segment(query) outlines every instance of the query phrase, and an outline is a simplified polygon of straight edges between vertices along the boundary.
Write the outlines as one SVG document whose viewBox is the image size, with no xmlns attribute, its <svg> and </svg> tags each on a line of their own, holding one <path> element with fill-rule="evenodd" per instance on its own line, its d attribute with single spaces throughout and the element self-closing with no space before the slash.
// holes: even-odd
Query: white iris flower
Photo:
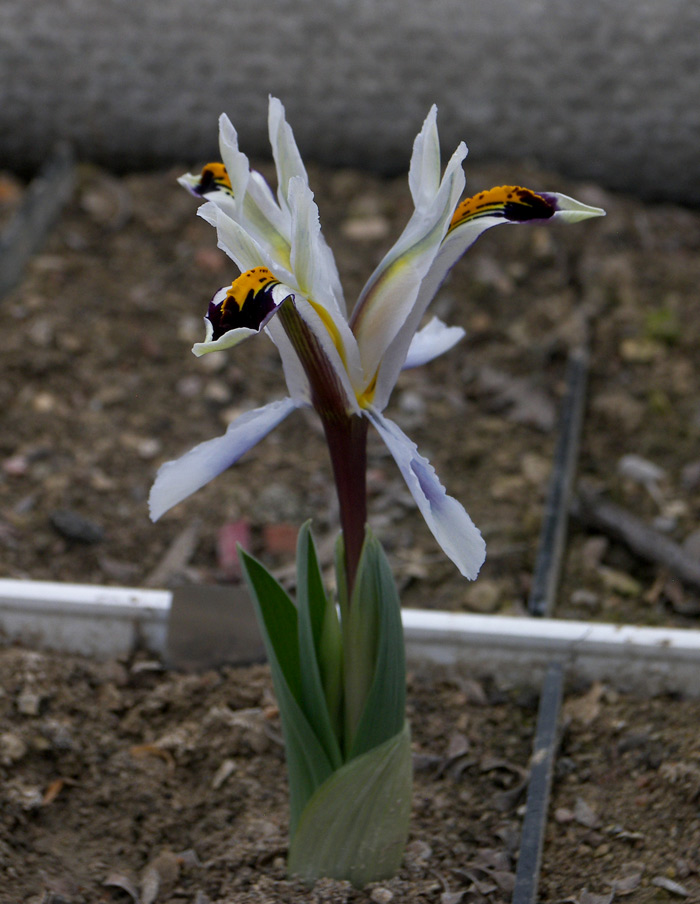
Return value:
<svg viewBox="0 0 700 904">
<path fill-rule="evenodd" d="M 209 164 L 199 176 L 185 175 L 180 182 L 206 201 L 199 214 L 217 229 L 218 243 L 243 274 L 214 296 L 205 319 L 206 338 L 192 348 L 196 355 L 232 347 L 255 333 L 266 332 L 279 349 L 289 396 L 239 416 L 222 436 L 200 444 L 178 460 L 162 465 L 150 494 L 150 513 L 154 520 L 229 467 L 293 411 L 302 406 L 314 406 L 326 426 L 332 422 L 364 418 L 374 426 L 392 454 L 417 505 L 439 544 L 466 577 L 475 578 L 485 558 L 484 540 L 461 504 L 447 494 L 432 467 L 398 426 L 383 414 L 401 369 L 426 363 L 454 346 L 465 333 L 460 327 L 448 327 L 436 318 L 418 329 L 428 306 L 452 266 L 486 229 L 503 224 L 560 220 L 573 222 L 605 213 L 558 193 L 537 193 L 515 186 L 498 187 L 459 202 L 466 182 L 461 164 L 467 152 L 463 143 L 458 146 L 441 177 L 440 151 L 434 106 L 415 140 L 409 174 L 409 185 L 415 209 L 405 229 L 368 280 L 349 316 L 333 256 L 323 237 L 307 174 L 280 101 L 269 99 L 269 134 L 278 176 L 277 197 L 239 149 L 236 132 L 226 115 L 220 118 L 220 148 L 223 164 Z"/>
</svg>

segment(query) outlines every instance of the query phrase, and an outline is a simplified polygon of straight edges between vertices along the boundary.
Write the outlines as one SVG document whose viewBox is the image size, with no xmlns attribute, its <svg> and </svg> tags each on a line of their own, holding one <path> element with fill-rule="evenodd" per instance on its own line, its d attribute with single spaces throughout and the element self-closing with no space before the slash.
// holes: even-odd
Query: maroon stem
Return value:
<svg viewBox="0 0 700 904">
<path fill-rule="evenodd" d="M 349 415 L 341 418 L 335 417 L 323 418 L 323 424 L 330 454 L 339 503 L 341 528 L 343 532 L 347 575 L 348 600 L 351 596 L 364 539 L 367 510 L 366 476 L 367 464 L 367 439 L 368 421 L 362 417 Z"/>
</svg>

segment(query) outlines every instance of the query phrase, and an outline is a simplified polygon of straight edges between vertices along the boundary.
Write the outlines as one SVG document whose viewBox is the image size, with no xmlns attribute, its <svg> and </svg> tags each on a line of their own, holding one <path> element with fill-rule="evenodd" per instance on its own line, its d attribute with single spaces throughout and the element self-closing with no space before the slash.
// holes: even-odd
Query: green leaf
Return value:
<svg viewBox="0 0 700 904">
<path fill-rule="evenodd" d="M 412 768 L 409 726 L 405 721 L 399 733 L 374 749 L 354 759 L 332 775 L 316 792 L 305 807 L 289 849 L 288 872 L 309 881 L 324 877 L 348 880 L 358 887 L 394 876 L 399 869 L 408 833 L 412 794 Z"/>
<path fill-rule="evenodd" d="M 369 533 L 368 529 L 357 570 L 353 592 L 343 620 L 345 730 L 344 738 L 346 759 L 350 756 L 357 727 L 362 716 L 374 676 L 378 636 L 378 595 L 375 579 L 376 569 L 372 564 L 376 556 L 375 551 L 368 541 Z"/>
<path fill-rule="evenodd" d="M 297 548 L 297 594 L 300 662 L 301 661 L 302 706 L 316 735 L 323 747 L 333 768 L 337 768 L 343 763 L 339 743 L 329 711 L 324 682 L 324 672 L 330 672 L 331 683 L 335 685 L 339 683 L 341 648 L 337 643 L 333 649 L 333 632 L 332 621 L 337 619 L 334 608 L 330 604 L 324 589 L 316 552 L 310 530 L 310 523 L 306 522 L 300 530 Z M 327 631 L 324 645 L 324 628 L 327 621 L 331 623 Z"/>
<path fill-rule="evenodd" d="M 298 633 L 298 618 L 296 608 L 284 590 L 262 565 L 238 547 L 245 576 L 261 629 L 269 661 L 284 734 L 290 793 L 290 837 L 294 834 L 301 813 L 311 796 L 334 770 L 329 758 L 304 712 Z"/>
<path fill-rule="evenodd" d="M 368 532 L 365 543 L 367 554 L 360 566 L 361 579 L 357 581 L 356 588 L 358 593 L 373 595 L 373 599 L 364 601 L 365 608 L 372 609 L 376 619 L 375 658 L 372 683 L 367 695 L 362 715 L 356 727 L 349 758 L 357 756 L 381 744 L 399 732 L 405 720 L 405 689 L 406 681 L 405 650 L 400 602 L 389 564 L 380 543 Z M 360 609 L 353 598 L 351 609 L 351 620 Z"/>
</svg>

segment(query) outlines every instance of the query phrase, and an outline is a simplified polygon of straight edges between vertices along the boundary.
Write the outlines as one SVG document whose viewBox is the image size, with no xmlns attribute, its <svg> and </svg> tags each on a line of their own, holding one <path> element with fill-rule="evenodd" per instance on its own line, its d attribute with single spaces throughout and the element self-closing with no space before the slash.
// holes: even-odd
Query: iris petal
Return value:
<svg viewBox="0 0 700 904">
<path fill-rule="evenodd" d="M 159 470 L 149 497 L 149 509 L 151 518 L 154 522 L 170 509 L 199 489 L 236 462 L 300 405 L 297 401 L 287 398 L 247 412 L 231 423 L 224 435 L 204 442 L 195 447 L 180 458 L 163 464 Z"/>
<path fill-rule="evenodd" d="M 447 494 L 429 461 L 419 454 L 416 446 L 394 423 L 372 408 L 365 410 L 365 414 L 376 428 L 395 460 L 413 497 L 429 528 L 444 551 L 466 578 L 475 579 L 485 558 L 485 543 L 480 533 L 463 507 L 457 500 Z"/>
<path fill-rule="evenodd" d="M 443 354 L 452 348 L 465 336 L 465 330 L 460 327 L 449 327 L 434 316 L 425 326 L 414 334 L 405 360 L 403 364 L 403 369 L 413 368 L 424 364 Z"/>
</svg>

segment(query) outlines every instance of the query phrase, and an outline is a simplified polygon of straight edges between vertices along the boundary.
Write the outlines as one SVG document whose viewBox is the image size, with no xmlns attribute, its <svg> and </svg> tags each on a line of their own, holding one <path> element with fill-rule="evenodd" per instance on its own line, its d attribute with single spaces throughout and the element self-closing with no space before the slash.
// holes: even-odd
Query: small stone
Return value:
<svg viewBox="0 0 700 904">
<path fill-rule="evenodd" d="M 178 394 L 184 398 L 194 398 L 200 395 L 202 391 L 203 383 L 202 377 L 196 374 L 192 374 L 181 378 L 176 384 L 176 390 Z"/>
<path fill-rule="evenodd" d="M 37 413 L 44 414 L 51 413 L 56 407 L 56 399 L 51 393 L 45 392 L 36 394 L 32 401 L 32 406 Z"/>
<path fill-rule="evenodd" d="M 627 573 L 606 566 L 602 566 L 597 570 L 606 588 L 610 591 L 626 597 L 639 597 L 642 592 L 642 585 L 635 579 Z"/>
<path fill-rule="evenodd" d="M 628 454 L 621 457 L 618 462 L 618 472 L 622 477 L 642 485 L 646 486 L 660 482 L 665 478 L 666 473 L 663 469 L 652 462 L 636 454 Z"/>
<path fill-rule="evenodd" d="M 580 606 L 589 610 L 593 611 L 599 608 L 600 604 L 600 597 L 595 593 L 585 589 L 581 588 L 572 592 L 570 599 L 572 605 Z"/>
<path fill-rule="evenodd" d="M 406 861 L 414 865 L 418 865 L 426 863 L 433 856 L 433 850 L 427 843 L 419 839 L 408 843 L 405 850 Z"/>
<path fill-rule="evenodd" d="M 377 904 L 389 904 L 393 899 L 394 895 L 392 891 L 385 887 L 379 886 L 372 889 L 370 896 L 371 900 Z"/>
<path fill-rule="evenodd" d="M 224 382 L 220 380 L 211 380 L 206 385 L 204 392 L 204 397 L 209 401 L 219 404 L 224 404 L 230 402 L 232 395 L 229 386 Z"/>
<path fill-rule="evenodd" d="M 27 457 L 23 455 L 15 455 L 5 459 L 2 463 L 2 468 L 3 472 L 13 477 L 20 477 L 25 475 L 29 469 L 29 461 Z"/>
<path fill-rule="evenodd" d="M 574 818 L 576 822 L 588 828 L 595 828 L 600 825 L 600 820 L 598 816 L 595 812 L 580 796 L 575 802 L 574 811 Z"/>
<path fill-rule="evenodd" d="M 425 413 L 426 405 L 424 398 L 418 393 L 411 390 L 404 390 L 399 394 L 398 403 L 401 411 L 410 415 L 422 417 Z"/>
<path fill-rule="evenodd" d="M 631 337 L 622 341 L 619 351 L 622 360 L 629 363 L 646 364 L 653 362 L 664 354 L 664 347 L 658 342 L 650 339 L 642 338 L 633 338 Z"/>
<path fill-rule="evenodd" d="M 236 762 L 231 759 L 225 759 L 217 770 L 212 780 L 211 785 L 214 790 L 218 790 L 232 774 L 236 771 L 237 767 Z"/>
<path fill-rule="evenodd" d="M 665 876 L 657 876 L 651 879 L 651 884 L 655 886 L 682 897 L 687 897 L 691 894 L 683 885 Z"/>
<path fill-rule="evenodd" d="M 57 510 L 50 515 L 50 521 L 55 530 L 64 537 L 70 540 L 87 544 L 93 544 L 101 542 L 104 538 L 104 533 L 101 527 L 90 520 L 71 510 Z"/>
<path fill-rule="evenodd" d="M 494 500 L 510 500 L 517 497 L 525 491 L 527 483 L 524 477 L 520 475 L 504 475 L 496 477 L 491 486 L 491 495 Z"/>
<path fill-rule="evenodd" d="M 16 701 L 16 707 L 18 712 L 23 715 L 32 716 L 39 715 L 42 699 L 40 695 L 28 689 L 24 689 L 18 695 Z"/>
<path fill-rule="evenodd" d="M 688 491 L 692 491 L 700 487 L 700 461 L 695 461 L 684 466 L 681 471 L 681 484 L 684 490 Z"/>
<path fill-rule="evenodd" d="M 345 220 L 341 226 L 341 230 L 346 237 L 354 241 L 375 241 L 385 238 L 390 232 L 390 223 L 386 218 L 380 215 L 375 216 L 355 217 Z"/>
<path fill-rule="evenodd" d="M 465 604 L 470 610 L 482 613 L 492 613 L 498 609 L 501 599 L 501 589 L 498 583 L 488 579 L 482 578 L 474 584 L 468 587 L 465 593 Z"/>
<path fill-rule="evenodd" d="M 573 811 L 564 807 L 560 807 L 555 810 L 554 815 L 555 821 L 560 824 L 567 824 L 573 822 L 575 818 Z"/>
<path fill-rule="evenodd" d="M 20 760 L 24 756 L 27 751 L 27 746 L 20 736 L 11 732 L 5 732 L 0 735 L 0 764 L 7 766 Z"/>
<path fill-rule="evenodd" d="M 529 483 L 540 488 L 544 487 L 549 477 L 551 470 L 551 463 L 549 459 L 534 453 L 527 453 L 523 455 L 521 463 L 521 468 L 523 475 Z"/>
<path fill-rule="evenodd" d="M 156 438 L 148 437 L 150 438 L 144 438 L 139 441 L 136 447 L 137 454 L 144 460 L 151 460 L 157 456 L 160 452 L 162 447 L 161 441 Z"/>
<path fill-rule="evenodd" d="M 20 806 L 24 811 L 30 811 L 40 809 L 43 805 L 43 794 L 40 787 L 20 784 L 5 784 L 5 796 L 10 802 Z"/>
</svg>

